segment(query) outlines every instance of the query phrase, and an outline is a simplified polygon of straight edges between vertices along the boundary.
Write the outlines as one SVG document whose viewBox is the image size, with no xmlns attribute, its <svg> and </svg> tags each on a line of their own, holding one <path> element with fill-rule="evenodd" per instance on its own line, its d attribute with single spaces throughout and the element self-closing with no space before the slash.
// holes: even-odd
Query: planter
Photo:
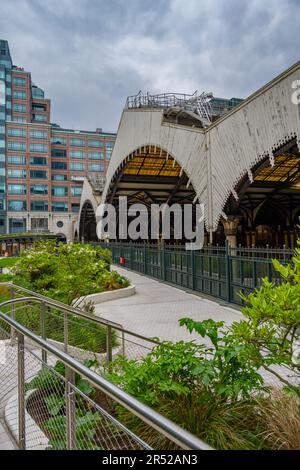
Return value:
<svg viewBox="0 0 300 470">
<path fill-rule="evenodd" d="M 96 305 L 107 301 L 114 300 L 131 296 L 135 294 L 135 285 L 130 286 L 110 291 L 92 294 L 75 299 L 72 303 L 73 308 L 80 308 L 81 305 L 90 302 L 94 303 Z"/>
</svg>

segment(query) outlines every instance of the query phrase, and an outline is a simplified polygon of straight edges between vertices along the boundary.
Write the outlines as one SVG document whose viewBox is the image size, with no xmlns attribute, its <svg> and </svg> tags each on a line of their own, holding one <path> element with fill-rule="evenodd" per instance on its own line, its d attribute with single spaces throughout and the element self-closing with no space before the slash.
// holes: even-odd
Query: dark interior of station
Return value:
<svg viewBox="0 0 300 470">
<path fill-rule="evenodd" d="M 272 166 L 268 155 L 264 160 L 251 169 L 253 177 L 252 184 L 247 173 L 235 189 L 238 199 L 231 195 L 224 209 L 225 214 L 236 219 L 236 231 L 237 245 L 250 247 L 255 246 L 286 247 L 293 248 L 299 235 L 300 197 L 300 154 L 296 137 L 294 137 L 273 152 L 273 165 Z M 224 244 L 226 229 L 226 221 L 221 221 L 217 231 L 214 235 L 214 244 Z"/>
</svg>

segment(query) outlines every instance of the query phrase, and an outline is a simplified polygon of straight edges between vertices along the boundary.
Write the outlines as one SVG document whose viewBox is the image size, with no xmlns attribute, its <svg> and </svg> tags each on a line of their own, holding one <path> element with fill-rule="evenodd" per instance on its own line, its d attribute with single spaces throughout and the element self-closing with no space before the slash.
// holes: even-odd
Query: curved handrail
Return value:
<svg viewBox="0 0 300 470">
<path fill-rule="evenodd" d="M 75 359 L 32 332 L 16 321 L 0 311 L 0 318 L 7 323 L 22 336 L 28 338 L 44 350 L 58 358 L 74 371 L 83 376 L 96 386 L 104 393 L 119 403 L 152 427 L 177 444 L 184 449 L 197 450 L 213 450 L 210 446 L 190 433 L 141 402 L 85 366 Z M 23 300 L 21 299 L 13 299 L 3 302 L 0 307 L 4 305 Z"/>
<path fill-rule="evenodd" d="M 0 287 L 3 286 L 11 287 L 22 291 L 31 294 L 32 297 L 38 298 L 43 300 L 47 305 L 58 308 L 65 312 L 82 317 L 96 323 L 107 326 L 110 326 L 116 330 L 120 331 L 122 334 L 125 333 L 129 334 L 138 338 L 157 345 L 161 344 L 160 342 L 152 338 L 149 338 L 124 328 L 121 324 L 95 316 L 90 315 L 82 310 L 75 308 L 56 300 L 47 297 L 43 295 L 22 287 L 10 282 L 0 282 Z"/>
</svg>

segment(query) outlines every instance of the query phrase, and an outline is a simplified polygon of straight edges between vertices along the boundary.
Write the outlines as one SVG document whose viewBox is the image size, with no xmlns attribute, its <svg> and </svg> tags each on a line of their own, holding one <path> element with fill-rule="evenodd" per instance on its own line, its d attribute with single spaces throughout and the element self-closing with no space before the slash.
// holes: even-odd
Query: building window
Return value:
<svg viewBox="0 0 300 470">
<path fill-rule="evenodd" d="M 52 180 L 55 181 L 67 181 L 67 175 L 59 174 L 52 174 Z"/>
<path fill-rule="evenodd" d="M 48 175 L 47 171 L 37 170 L 31 170 L 30 173 L 30 178 L 37 179 L 47 179 Z"/>
<path fill-rule="evenodd" d="M 68 187 L 64 186 L 55 186 L 53 187 L 52 188 L 52 196 L 63 197 L 68 195 Z"/>
<path fill-rule="evenodd" d="M 17 195 L 26 195 L 26 185 L 24 184 L 8 184 L 8 194 Z"/>
<path fill-rule="evenodd" d="M 31 229 L 34 230 L 47 230 L 48 228 L 48 219 L 46 218 L 32 218 L 31 221 Z"/>
<path fill-rule="evenodd" d="M 77 162 L 71 162 L 70 165 L 70 169 L 74 171 L 85 171 L 85 164 Z"/>
<path fill-rule="evenodd" d="M 4 199 L 0 199 L 0 211 L 5 211 L 6 209 L 6 200 Z"/>
<path fill-rule="evenodd" d="M 47 131 L 37 130 L 31 130 L 30 133 L 30 137 L 34 139 L 47 139 L 48 137 L 48 133 Z"/>
<path fill-rule="evenodd" d="M 70 140 L 70 145 L 73 146 L 77 146 L 81 147 L 85 146 L 85 141 L 82 139 L 74 138 Z"/>
<path fill-rule="evenodd" d="M 47 158 L 45 157 L 30 157 L 30 164 L 33 165 L 38 165 L 43 166 L 47 165 Z"/>
<path fill-rule="evenodd" d="M 35 185 L 30 185 L 30 194 L 33 195 L 48 195 L 48 187 L 47 185 L 33 184 Z"/>
<path fill-rule="evenodd" d="M 16 102 L 13 106 L 13 111 L 16 112 L 26 113 L 27 109 L 26 110 L 26 105 L 22 104 L 16 104 Z"/>
<path fill-rule="evenodd" d="M 88 167 L 88 171 L 91 172 L 104 172 L 104 165 L 100 164 L 89 164 Z"/>
<path fill-rule="evenodd" d="M 9 218 L 9 233 L 22 233 L 26 232 L 26 219 L 24 218 Z"/>
<path fill-rule="evenodd" d="M 85 153 L 83 151 L 75 150 L 74 151 L 70 151 L 70 157 L 72 158 L 76 158 L 81 159 L 85 158 Z"/>
<path fill-rule="evenodd" d="M 52 205 L 52 211 L 55 212 L 67 212 L 68 210 L 68 203 L 66 202 L 53 202 Z"/>
<path fill-rule="evenodd" d="M 62 170 L 66 170 L 67 168 L 67 163 L 65 162 L 52 161 L 51 164 L 52 169 Z"/>
<path fill-rule="evenodd" d="M 25 100 L 26 98 L 26 92 L 24 91 L 15 90 L 13 94 L 14 99 L 18 99 Z"/>
<path fill-rule="evenodd" d="M 67 154 L 65 149 L 52 149 L 51 152 L 51 157 L 63 158 L 67 158 L 66 157 Z"/>
<path fill-rule="evenodd" d="M 24 142 L 22 142 L 8 141 L 7 146 L 8 146 L 8 150 L 21 151 L 26 151 L 26 143 Z"/>
<path fill-rule="evenodd" d="M 48 119 L 47 115 L 37 114 L 33 114 L 33 121 L 40 122 L 46 122 Z"/>
<path fill-rule="evenodd" d="M 77 213 L 78 213 L 80 208 L 80 204 L 76 203 L 72 203 L 71 206 L 71 211 Z"/>
<path fill-rule="evenodd" d="M 92 160 L 102 160 L 104 159 L 104 155 L 103 152 L 88 152 L 88 158 Z"/>
<path fill-rule="evenodd" d="M 0 182 L 0 194 L 4 194 L 5 192 L 5 182 Z"/>
<path fill-rule="evenodd" d="M 22 155 L 23 156 L 15 155 L 10 155 L 12 156 L 8 156 L 7 161 L 9 164 L 24 165 L 26 164 L 26 157 Z"/>
<path fill-rule="evenodd" d="M 30 152 L 38 152 L 47 153 L 48 151 L 48 146 L 47 144 L 35 143 L 30 143 Z"/>
<path fill-rule="evenodd" d="M 38 87 L 34 86 L 32 86 L 32 97 L 35 98 L 44 98 L 44 91 Z"/>
<path fill-rule="evenodd" d="M 7 131 L 7 135 L 9 136 L 22 137 L 26 137 L 26 129 L 20 128 L 8 128 Z"/>
<path fill-rule="evenodd" d="M 17 77 L 13 77 L 13 81 L 14 85 L 19 86 L 26 86 L 26 82 L 27 82 L 25 78 Z"/>
<path fill-rule="evenodd" d="M 93 140 L 88 140 L 88 147 L 103 148 L 103 141 Z"/>
<path fill-rule="evenodd" d="M 106 159 L 109 160 L 110 160 L 114 145 L 114 142 L 106 142 Z"/>
<path fill-rule="evenodd" d="M 48 211 L 48 201 L 40 201 L 36 200 L 38 201 L 31 201 L 30 204 L 31 211 Z"/>
<path fill-rule="evenodd" d="M 13 119 L 14 122 L 23 123 L 27 122 L 26 121 L 26 118 L 25 117 L 15 116 Z"/>
<path fill-rule="evenodd" d="M 57 145 L 66 145 L 67 143 L 67 139 L 59 136 L 53 136 L 51 139 L 51 143 Z"/>
<path fill-rule="evenodd" d="M 8 169 L 8 177 L 11 178 L 26 178 L 26 170 L 14 169 Z"/>
<path fill-rule="evenodd" d="M 82 192 L 82 187 L 78 186 L 72 186 L 71 189 L 71 194 L 73 197 L 77 197 L 81 196 Z"/>
<path fill-rule="evenodd" d="M 20 200 L 8 200 L 8 210 L 11 211 L 26 211 L 27 206 L 26 201 Z"/>
</svg>

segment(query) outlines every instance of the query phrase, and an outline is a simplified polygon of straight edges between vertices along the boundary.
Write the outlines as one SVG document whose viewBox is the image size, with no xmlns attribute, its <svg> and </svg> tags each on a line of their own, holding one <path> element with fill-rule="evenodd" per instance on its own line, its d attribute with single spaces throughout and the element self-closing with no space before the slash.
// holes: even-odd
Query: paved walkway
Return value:
<svg viewBox="0 0 300 470">
<path fill-rule="evenodd" d="M 217 320 L 222 320 L 229 324 L 233 321 L 241 319 L 241 315 L 238 310 L 225 305 L 221 305 L 213 301 L 187 292 L 125 269 L 115 266 L 114 267 L 119 273 L 126 276 L 136 287 L 136 294 L 130 297 L 105 302 L 96 306 L 96 314 L 106 319 L 122 324 L 123 327 L 148 337 L 157 337 L 163 340 L 171 340 L 175 341 L 182 340 L 199 339 L 199 335 L 191 336 L 184 327 L 180 327 L 178 321 L 184 317 L 189 317 L 199 321 L 210 318 Z"/>
</svg>

